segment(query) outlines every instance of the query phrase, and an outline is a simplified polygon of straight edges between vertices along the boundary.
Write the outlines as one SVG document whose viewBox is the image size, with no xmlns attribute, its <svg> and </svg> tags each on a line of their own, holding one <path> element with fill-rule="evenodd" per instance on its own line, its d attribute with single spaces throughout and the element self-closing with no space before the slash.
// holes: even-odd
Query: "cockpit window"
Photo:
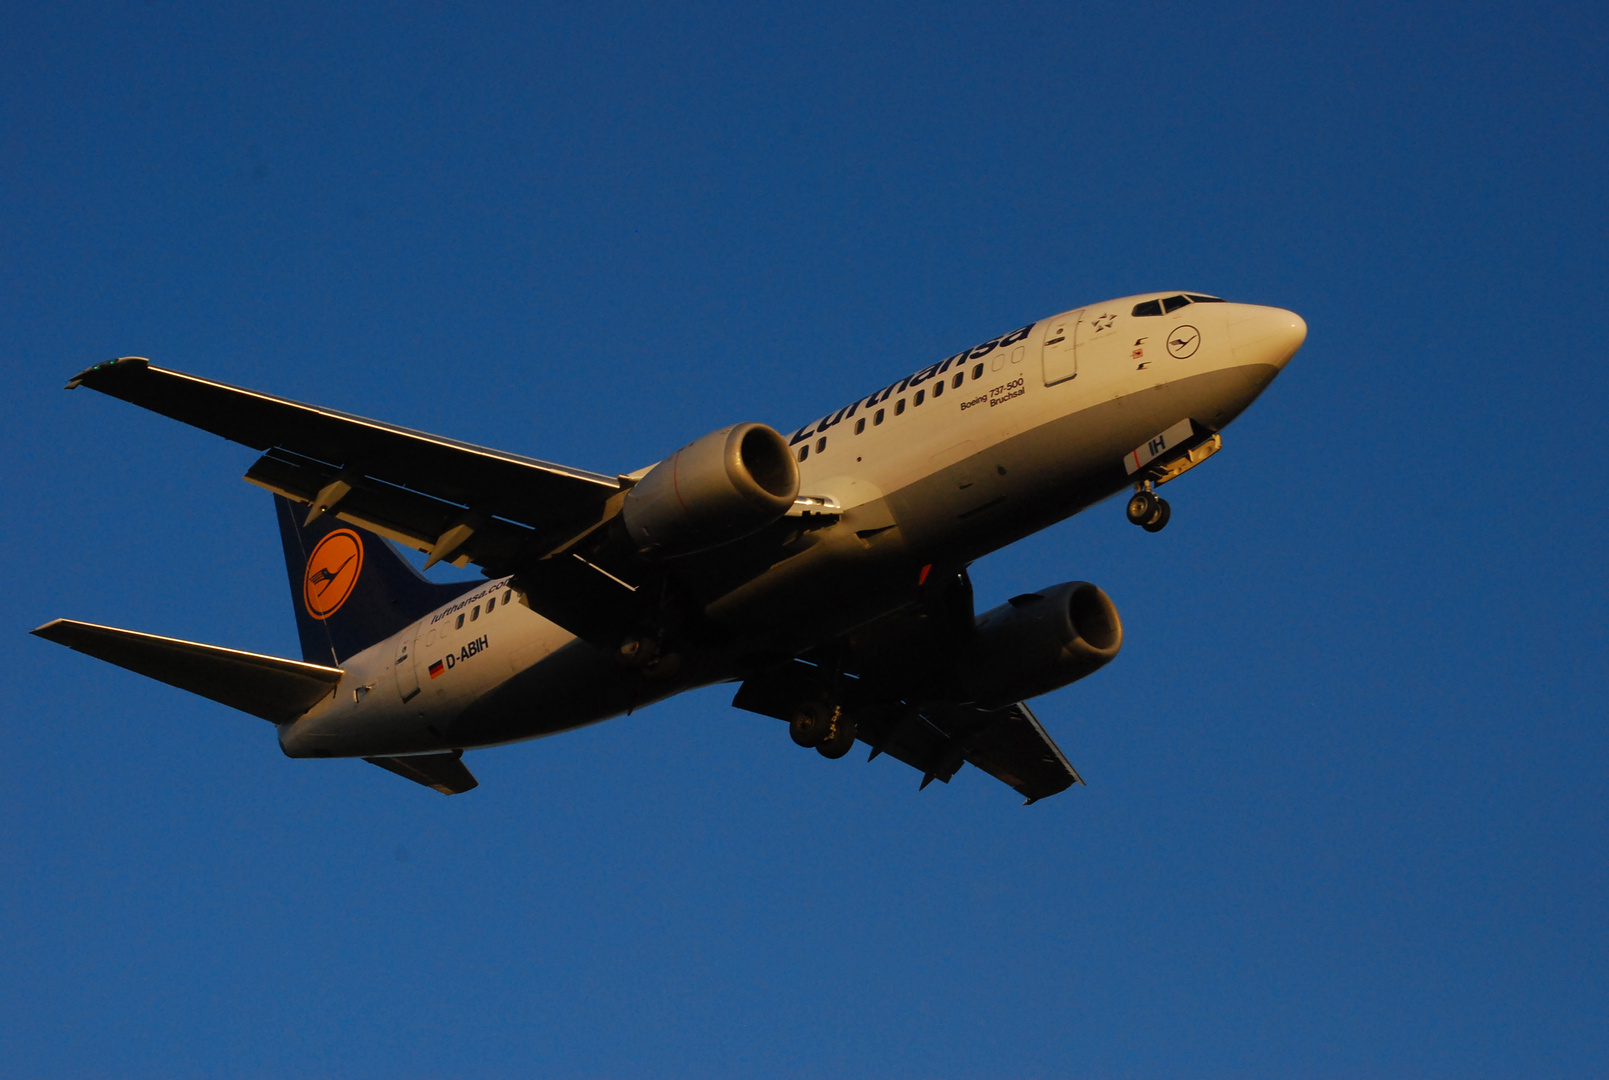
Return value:
<svg viewBox="0 0 1609 1080">
<path fill-rule="evenodd" d="M 1188 294 L 1188 299 L 1193 302 L 1199 303 L 1224 302 L 1223 298 L 1197 294 Z"/>
<path fill-rule="evenodd" d="M 1136 317 L 1149 316 L 1160 316 L 1162 312 L 1161 300 L 1152 300 L 1136 305 L 1132 311 L 1132 316 Z"/>
<path fill-rule="evenodd" d="M 1162 300 L 1164 313 L 1170 313 L 1182 307 L 1187 305 L 1191 302 L 1190 298 L 1184 295 L 1177 295 Z"/>
</svg>

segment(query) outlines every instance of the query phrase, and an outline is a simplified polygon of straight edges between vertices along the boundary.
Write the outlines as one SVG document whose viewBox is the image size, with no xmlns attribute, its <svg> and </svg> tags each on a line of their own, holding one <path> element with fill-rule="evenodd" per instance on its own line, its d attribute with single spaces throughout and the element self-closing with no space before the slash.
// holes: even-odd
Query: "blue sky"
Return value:
<svg viewBox="0 0 1609 1080">
<path fill-rule="evenodd" d="M 157 2 L 10 8 L 0 18 L 0 418 L 12 583 L 0 598 L 15 657 L 2 691 L 8 764 L 0 845 L 0 1054 L 12 1076 L 503 1076 L 1582 1076 L 1608 1069 L 1604 513 L 1605 27 L 1600 5 L 644 5 L 274 5 L 249 11 Z M 287 761 L 267 725 L 24 635 L 49 617 L 75 617 L 290 656 L 298 652 L 268 496 L 239 480 L 253 453 L 62 382 L 80 368 L 118 354 L 597 471 L 635 469 L 707 430 L 745 419 L 789 427 L 963 345 L 1088 301 L 1177 286 L 1296 309 L 1310 322 L 1309 343 L 1208 465 L 1169 488 L 1173 523 L 1152 537 L 1107 503 L 975 565 L 979 604 L 1073 577 L 1102 584 L 1125 615 L 1124 655 L 1089 680 L 1034 703 L 1089 785 L 1030 808 L 976 770 L 924 791 L 897 761 L 821 760 L 715 687 L 591 729 L 468 757 L 483 786 L 448 800 L 361 763 Z"/>
</svg>

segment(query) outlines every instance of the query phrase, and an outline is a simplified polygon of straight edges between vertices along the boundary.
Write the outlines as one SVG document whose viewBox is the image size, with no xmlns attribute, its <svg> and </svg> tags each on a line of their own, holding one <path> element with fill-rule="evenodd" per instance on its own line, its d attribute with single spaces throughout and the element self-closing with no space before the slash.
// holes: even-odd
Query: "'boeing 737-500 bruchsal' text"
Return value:
<svg viewBox="0 0 1609 1080">
<path fill-rule="evenodd" d="M 448 794 L 475 787 L 462 753 L 603 721 L 696 686 L 738 682 L 734 706 L 785 721 L 794 743 L 839 759 L 859 741 L 920 771 L 923 787 L 971 763 L 1034 801 L 1064 790 L 1080 777 L 1024 701 L 1086 677 L 1116 657 L 1124 637 L 1118 612 L 1102 588 L 1081 580 L 1052 585 L 975 614 L 969 563 L 1125 490 L 1129 520 L 1153 533 L 1169 521 L 1169 504 L 1155 493 L 1221 447 L 1221 431 L 1261 394 L 1305 341 L 1306 323 L 1290 311 L 1171 291 L 1107 301 L 1038 321 L 921 369 L 786 435 L 757 422 L 720 428 L 636 473 L 608 476 L 472 445 L 169 371 L 133 356 L 98 364 L 70 380 L 261 451 L 245 478 L 273 493 L 304 657 L 292 660 L 69 620 L 50 621 L 34 634 L 273 722 L 287 756 L 360 758 Z M 418 573 L 390 544 L 484 571 L 482 584 L 436 584 Z"/>
</svg>

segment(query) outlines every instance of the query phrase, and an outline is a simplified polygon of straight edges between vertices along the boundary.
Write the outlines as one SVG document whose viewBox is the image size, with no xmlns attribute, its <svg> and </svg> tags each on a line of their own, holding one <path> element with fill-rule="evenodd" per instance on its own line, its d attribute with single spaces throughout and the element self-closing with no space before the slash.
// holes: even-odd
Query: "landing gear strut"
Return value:
<svg viewBox="0 0 1609 1080">
<path fill-rule="evenodd" d="M 1171 513 L 1169 503 L 1154 493 L 1151 481 L 1142 481 L 1129 501 L 1127 507 L 1127 517 L 1130 522 L 1140 526 L 1149 532 L 1160 532 L 1169 521 Z"/>
<path fill-rule="evenodd" d="M 856 740 L 856 727 L 853 720 L 842 708 L 817 701 L 807 701 L 796 706 L 789 719 L 789 732 L 794 742 L 803 747 L 813 747 L 826 758 L 839 759 L 850 751 Z"/>
</svg>

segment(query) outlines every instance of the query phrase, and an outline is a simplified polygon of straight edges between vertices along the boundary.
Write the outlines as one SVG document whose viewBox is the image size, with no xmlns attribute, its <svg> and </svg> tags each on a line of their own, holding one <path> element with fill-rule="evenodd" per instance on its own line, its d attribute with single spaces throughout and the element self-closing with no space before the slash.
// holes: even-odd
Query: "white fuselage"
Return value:
<svg viewBox="0 0 1609 1080">
<path fill-rule="evenodd" d="M 788 434 L 800 461 L 801 495 L 833 500 L 856 536 L 891 527 L 901 534 L 901 556 L 920 564 L 943 556 L 967 561 L 1125 488 L 1122 456 L 1185 417 L 1219 430 L 1240 414 L 1280 371 L 1306 335 L 1302 319 L 1282 309 L 1218 302 L 1188 304 L 1168 314 L 1135 316 L 1136 305 L 1171 294 L 1146 294 L 1066 312 L 929 366 L 884 388 L 863 387 L 863 396 Z M 533 737 L 592 723 L 688 687 L 686 681 L 646 690 L 641 679 L 622 676 L 611 657 L 527 608 L 505 578 L 469 587 L 463 595 L 392 637 L 350 658 L 336 692 L 280 731 L 281 746 L 292 756 L 367 756 L 422 753 Z M 801 559 L 800 580 L 770 593 L 764 577 L 710 608 L 740 625 L 768 626 L 788 616 L 776 606 L 800 590 L 831 587 L 823 578 L 857 555 L 855 545 L 841 546 L 813 566 Z M 529 722 L 501 722 L 489 736 L 454 729 L 459 718 L 496 691 L 507 697 L 512 685 Z M 816 619 L 811 634 L 833 633 L 832 620 Z"/>
</svg>

